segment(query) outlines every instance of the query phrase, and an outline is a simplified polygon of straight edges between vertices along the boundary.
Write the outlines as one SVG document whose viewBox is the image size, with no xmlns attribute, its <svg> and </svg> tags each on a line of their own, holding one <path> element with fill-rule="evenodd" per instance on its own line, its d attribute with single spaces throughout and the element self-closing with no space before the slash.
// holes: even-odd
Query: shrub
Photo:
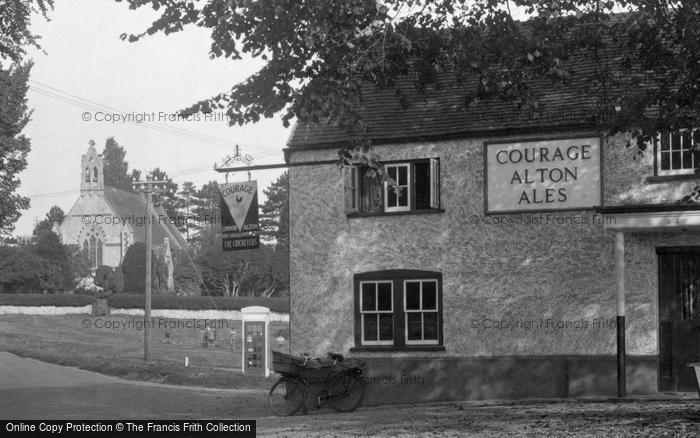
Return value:
<svg viewBox="0 0 700 438">
<path fill-rule="evenodd" d="M 0 294 L 0 305 L 11 306 L 46 306 L 69 307 L 81 307 L 93 303 L 93 298 L 89 296 L 85 295 L 59 294 Z"/>
<path fill-rule="evenodd" d="M 209 310 L 239 310 L 244 307 L 253 306 L 261 306 L 268 307 L 272 312 L 289 313 L 289 298 L 238 297 L 168 296 L 152 296 L 151 305 L 153 309 Z M 113 308 L 143 308 L 144 304 L 144 298 L 143 294 L 120 294 L 109 296 L 109 305 Z"/>
<path fill-rule="evenodd" d="M 145 277 L 145 259 L 146 247 L 144 242 L 134 242 L 128 249 L 121 264 L 121 268 L 123 272 L 124 280 L 124 290 L 130 293 L 144 293 Z"/>
<path fill-rule="evenodd" d="M 94 281 L 96 285 L 101 287 L 108 293 L 122 293 L 124 290 L 124 276 L 121 267 L 114 268 L 104 265 L 102 265 L 96 269 Z"/>
<path fill-rule="evenodd" d="M 0 293 L 41 293 L 45 291 L 55 291 L 63 288 L 63 273 L 56 264 L 50 262 L 22 247 L 0 247 Z"/>
</svg>

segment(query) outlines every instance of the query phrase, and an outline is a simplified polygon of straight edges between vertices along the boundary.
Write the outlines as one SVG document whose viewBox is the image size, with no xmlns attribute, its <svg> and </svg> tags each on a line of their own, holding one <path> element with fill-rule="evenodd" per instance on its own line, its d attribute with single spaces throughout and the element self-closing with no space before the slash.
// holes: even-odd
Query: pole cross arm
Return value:
<svg viewBox="0 0 700 438">
<path fill-rule="evenodd" d="M 165 180 L 163 181 L 136 181 L 132 183 L 134 190 L 141 192 L 161 193 L 166 192 L 169 190 L 167 186 L 172 182 Z"/>
</svg>

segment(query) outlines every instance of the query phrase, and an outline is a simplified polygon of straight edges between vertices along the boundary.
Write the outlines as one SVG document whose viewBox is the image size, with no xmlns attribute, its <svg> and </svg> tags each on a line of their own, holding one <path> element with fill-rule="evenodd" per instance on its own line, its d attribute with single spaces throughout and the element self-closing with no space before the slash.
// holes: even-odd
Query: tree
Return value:
<svg viewBox="0 0 700 438">
<path fill-rule="evenodd" d="M 46 231 L 52 231 L 54 223 L 61 223 L 65 217 L 65 214 L 59 206 L 55 205 L 50 208 L 44 219 L 37 223 L 33 231 L 33 236 L 38 236 Z"/>
<path fill-rule="evenodd" d="M 700 124 L 700 2 L 693 0 L 473 0 L 378 0 L 314 0 L 302 2 L 275 0 L 260 2 L 213 0 L 199 6 L 187 1 L 155 0 L 126 0 L 133 9 L 149 5 L 160 15 L 142 34 L 121 36 L 131 41 L 160 32 L 170 35 L 192 25 L 211 31 L 210 57 L 237 59 L 252 55 L 265 63 L 257 73 L 225 92 L 194 104 L 183 113 L 208 112 L 224 106 L 232 123 L 244 124 L 281 113 L 284 124 L 290 121 L 335 123 L 350 134 L 351 142 L 341 151 L 343 162 L 357 155 L 369 157 L 372 167 L 379 167 L 370 152 L 361 115 L 363 92 L 372 92 L 372 87 L 395 89 L 398 102 L 403 102 L 401 90 L 396 88 L 397 78 L 412 72 L 418 91 L 441 86 L 439 72 L 449 72 L 453 83 L 471 82 L 475 87 L 464 92 L 464 108 L 479 100 L 506 99 L 517 102 L 524 111 L 537 112 L 547 108 L 541 93 L 549 87 L 566 87 L 578 82 L 577 92 L 591 103 L 584 110 L 587 119 L 609 135 L 630 131 L 632 142 L 643 151 L 657 132 L 681 128 L 691 128 Z"/>
<path fill-rule="evenodd" d="M 28 109 L 26 95 L 28 88 L 27 83 L 32 65 L 32 62 L 21 65 L 16 65 L 6 70 L 0 69 L 0 234 L 6 234 L 12 231 L 21 211 L 29 207 L 29 199 L 15 193 L 20 184 L 17 175 L 27 167 L 27 156 L 30 150 L 30 140 L 21 133 L 29 121 L 31 113 Z M 3 43 L 0 38 L 0 50 Z"/>
<path fill-rule="evenodd" d="M 286 255 L 270 246 L 262 244 L 259 249 L 252 250 L 223 252 L 221 244 L 220 235 L 217 231 L 203 230 L 196 238 L 199 250 L 195 258 L 195 263 L 201 274 L 205 289 L 213 295 L 222 296 L 275 296 L 288 288 L 288 261 Z"/>
<path fill-rule="evenodd" d="M 191 199 L 191 206 L 190 210 L 193 216 L 197 218 L 200 231 L 207 230 L 211 231 L 215 229 L 215 226 L 218 222 L 220 218 L 219 202 L 220 196 L 220 192 L 216 181 L 210 181 L 206 184 L 204 184 L 200 190 L 196 191 Z"/>
<path fill-rule="evenodd" d="M 164 210 L 169 218 L 173 218 L 177 217 L 177 196 L 178 184 L 173 182 L 166 172 L 158 167 L 149 172 L 151 180 L 156 181 L 167 181 L 166 186 L 167 191 L 162 193 L 153 194 L 153 202 L 155 206 L 161 206 Z"/>
<path fill-rule="evenodd" d="M 103 170 L 104 174 L 104 185 L 127 191 L 132 191 L 132 179 L 128 172 L 128 163 L 125 159 L 126 152 L 124 148 L 118 144 L 114 137 L 110 137 L 106 140 L 104 149 L 102 153 L 104 166 Z"/>
<path fill-rule="evenodd" d="M 196 229 L 198 225 L 191 212 L 192 201 L 195 196 L 197 191 L 196 188 L 192 182 L 187 181 L 182 184 L 181 190 L 177 194 L 177 198 L 175 203 L 179 219 L 176 225 L 179 231 L 185 232 L 188 242 L 190 239 L 190 230 Z"/>
<path fill-rule="evenodd" d="M 278 179 L 271 183 L 269 187 L 263 191 L 267 199 L 260 208 L 261 213 L 260 218 L 260 234 L 263 239 L 269 241 L 274 241 L 277 249 L 284 251 L 288 251 L 289 247 L 289 212 L 288 197 L 289 193 L 288 178 L 288 172 L 285 171 Z"/>
<path fill-rule="evenodd" d="M 74 287 L 77 280 L 74 270 L 74 266 L 71 259 L 71 253 L 69 248 L 61 243 L 60 237 L 49 229 L 39 232 L 34 238 L 34 242 L 31 248 L 31 252 L 43 259 L 46 265 L 52 270 L 60 273 L 61 279 L 53 284 L 50 289 L 55 290 L 70 290 Z"/>
<path fill-rule="evenodd" d="M 114 268 L 104 265 L 100 265 L 95 272 L 94 281 L 96 285 L 103 288 L 108 293 L 122 293 L 124 290 L 124 276 L 121 267 Z"/>
<path fill-rule="evenodd" d="M 54 0 L 4 0 L 0 9 L 0 60 L 9 60 L 15 63 L 20 62 L 26 54 L 26 46 L 40 48 L 39 41 L 40 37 L 30 31 L 31 16 L 35 13 L 41 13 L 44 18 L 48 20 L 48 12 L 53 9 L 54 4 Z"/>
<path fill-rule="evenodd" d="M 142 242 L 136 242 L 128 248 L 121 265 L 121 269 L 123 277 L 123 290 L 127 293 L 144 293 L 145 289 L 145 277 L 146 245 Z M 160 295 L 168 293 L 166 278 L 167 278 L 167 270 L 161 257 L 153 251 L 152 255 L 151 276 L 152 293 L 155 295 Z"/>
<path fill-rule="evenodd" d="M 29 199 L 15 194 L 20 182 L 16 177 L 27 165 L 26 158 L 30 148 L 30 141 L 21 133 L 29 120 L 31 112 L 28 110 L 26 97 L 28 77 L 32 66 L 32 62 L 22 63 L 27 46 L 39 48 L 39 36 L 29 30 L 32 13 L 41 13 L 46 20 L 49 10 L 53 9 L 53 0 L 5 0 L 0 8 L 0 235 L 9 233 L 14 229 L 13 225 L 20 216 L 20 211 L 29 208 Z M 13 64 L 9 68 L 4 65 L 6 60 Z"/>
<path fill-rule="evenodd" d="M 41 293 L 45 291 L 55 291 L 63 288 L 63 277 L 56 265 L 47 263 L 45 259 L 35 254 L 23 245 L 15 247 L 0 247 L 0 293 Z"/>
</svg>

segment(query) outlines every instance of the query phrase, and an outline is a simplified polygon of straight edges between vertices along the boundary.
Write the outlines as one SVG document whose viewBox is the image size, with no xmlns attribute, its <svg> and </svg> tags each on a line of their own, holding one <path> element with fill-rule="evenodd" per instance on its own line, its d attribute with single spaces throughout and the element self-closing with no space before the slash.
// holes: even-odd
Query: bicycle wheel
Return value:
<svg viewBox="0 0 700 438">
<path fill-rule="evenodd" d="M 349 412 L 353 411 L 359 407 L 363 400 L 365 389 L 365 383 L 361 375 L 343 373 L 332 377 L 328 385 L 328 402 L 337 412 Z"/>
<path fill-rule="evenodd" d="M 304 400 L 304 389 L 302 381 L 298 378 L 294 377 L 281 377 L 275 384 L 270 391 L 268 397 L 268 405 L 274 414 L 280 416 L 289 416 L 295 414 L 303 404 Z"/>
</svg>

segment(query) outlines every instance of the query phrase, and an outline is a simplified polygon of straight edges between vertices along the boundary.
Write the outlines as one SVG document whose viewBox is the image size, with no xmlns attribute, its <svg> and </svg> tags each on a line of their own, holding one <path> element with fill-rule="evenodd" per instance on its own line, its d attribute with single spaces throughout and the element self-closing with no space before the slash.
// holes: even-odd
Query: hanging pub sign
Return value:
<svg viewBox="0 0 700 438">
<path fill-rule="evenodd" d="M 487 214 L 516 213 L 522 212 L 589 209 L 601 205 L 602 178 L 600 137 L 585 137 L 501 143 L 485 143 L 485 209 Z"/>
<path fill-rule="evenodd" d="M 259 227 L 258 208 L 257 181 L 247 181 L 243 182 L 220 184 L 221 200 L 220 206 L 222 231 L 222 242 L 224 251 L 241 250 L 259 248 Z"/>
</svg>

